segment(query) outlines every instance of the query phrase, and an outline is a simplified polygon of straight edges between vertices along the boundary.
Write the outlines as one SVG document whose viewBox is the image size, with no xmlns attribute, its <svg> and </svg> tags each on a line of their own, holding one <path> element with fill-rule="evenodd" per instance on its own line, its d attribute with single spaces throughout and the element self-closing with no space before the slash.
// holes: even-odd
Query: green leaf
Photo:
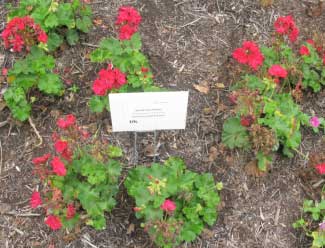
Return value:
<svg viewBox="0 0 325 248">
<path fill-rule="evenodd" d="M 47 73 L 49 74 L 42 75 L 39 82 L 38 87 L 41 91 L 47 94 L 60 95 L 62 95 L 63 91 L 63 84 L 58 75 L 53 73 Z"/>
<path fill-rule="evenodd" d="M 61 36 L 54 32 L 50 32 L 48 35 L 48 40 L 47 45 L 49 50 L 52 51 L 56 50 L 63 42 L 63 38 Z"/>
<path fill-rule="evenodd" d="M 270 156 L 264 155 L 265 154 L 261 151 L 260 150 L 257 154 L 258 166 L 259 170 L 264 171 L 264 173 L 267 169 L 269 163 L 271 163 L 272 159 Z"/>
<path fill-rule="evenodd" d="M 48 15 L 44 23 L 46 27 L 51 28 L 53 28 L 59 25 L 58 19 L 56 15 L 53 13 L 52 13 Z"/>
<path fill-rule="evenodd" d="M 24 121 L 28 119 L 30 115 L 31 107 L 26 98 L 25 93 L 23 89 L 19 87 L 11 87 L 6 90 L 4 94 L 4 98 L 8 107 L 9 107 L 12 112 L 14 118 L 18 119 L 20 121 Z"/>
<path fill-rule="evenodd" d="M 78 32 L 74 29 L 69 29 L 66 35 L 67 41 L 69 45 L 74 45 L 79 41 L 79 37 Z"/>
<path fill-rule="evenodd" d="M 83 32 L 88 34 L 90 27 L 91 29 L 92 23 L 91 19 L 87 16 L 83 16 L 82 18 L 77 18 L 76 21 L 76 25 L 77 29 L 78 29 Z"/>
<path fill-rule="evenodd" d="M 248 133 L 245 127 L 241 126 L 240 119 L 236 117 L 234 117 L 226 120 L 223 126 L 222 138 L 222 142 L 230 148 L 232 149 L 236 147 L 241 148 L 248 147 L 249 145 L 249 140 Z"/>
<path fill-rule="evenodd" d="M 110 145 L 109 144 L 108 150 L 108 154 L 110 158 L 118 158 L 123 156 L 123 152 L 121 148 L 116 146 Z"/>
<path fill-rule="evenodd" d="M 91 112 L 98 113 L 103 112 L 104 109 L 109 105 L 108 101 L 108 97 L 106 96 L 92 96 L 92 97 L 89 102 L 89 105 Z"/>
</svg>

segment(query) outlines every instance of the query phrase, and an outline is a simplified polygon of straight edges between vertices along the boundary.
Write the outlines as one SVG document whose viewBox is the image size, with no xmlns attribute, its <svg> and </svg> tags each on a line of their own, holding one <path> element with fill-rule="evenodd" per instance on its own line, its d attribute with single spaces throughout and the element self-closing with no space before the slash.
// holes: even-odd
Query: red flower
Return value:
<svg viewBox="0 0 325 248">
<path fill-rule="evenodd" d="M 74 125 L 76 121 L 76 119 L 74 115 L 70 114 L 68 115 L 64 118 L 59 118 L 57 121 L 57 126 L 62 129 L 65 129 Z"/>
<path fill-rule="evenodd" d="M 325 66 L 325 52 L 323 55 L 323 63 Z"/>
<path fill-rule="evenodd" d="M 36 208 L 42 204 L 42 202 L 41 197 L 39 192 L 35 191 L 32 194 L 32 195 L 30 199 L 30 204 L 31 208 Z"/>
<path fill-rule="evenodd" d="M 32 161 L 34 165 L 38 165 L 43 164 L 47 162 L 51 155 L 52 154 L 47 154 L 43 155 L 44 156 L 34 158 Z"/>
<path fill-rule="evenodd" d="M 286 78 L 287 76 L 287 72 L 282 66 L 278 65 L 273 65 L 269 68 L 268 73 L 272 76 L 283 78 Z"/>
<path fill-rule="evenodd" d="M 299 29 L 297 28 L 293 28 L 293 29 L 290 34 L 289 36 L 289 40 L 292 42 L 295 42 L 297 40 L 299 33 Z"/>
<path fill-rule="evenodd" d="M 137 32 L 137 27 L 126 24 L 126 25 L 121 26 L 119 30 L 119 39 L 122 40 L 130 40 L 133 34 Z"/>
<path fill-rule="evenodd" d="M 57 230 L 61 228 L 62 226 L 62 224 L 59 218 L 59 217 L 52 215 L 50 215 L 46 218 L 45 223 L 53 230 Z"/>
<path fill-rule="evenodd" d="M 7 76 L 8 72 L 8 69 L 6 68 L 2 68 L 2 76 Z"/>
<path fill-rule="evenodd" d="M 39 42 L 43 43 L 47 43 L 48 39 L 48 38 L 47 34 L 43 31 L 41 31 L 38 36 L 38 38 L 37 38 Z"/>
<path fill-rule="evenodd" d="M 143 73 L 147 73 L 149 70 L 149 68 L 143 67 L 141 67 L 141 72 Z"/>
<path fill-rule="evenodd" d="M 301 56 L 306 55 L 306 56 L 310 55 L 310 51 L 309 51 L 308 47 L 307 47 L 303 45 L 304 46 L 301 46 L 299 53 L 300 51 L 300 55 L 303 55 Z"/>
<path fill-rule="evenodd" d="M 240 122 L 242 126 L 247 127 L 251 126 L 252 122 L 253 124 L 254 118 L 250 115 L 246 115 L 248 116 L 242 116 Z"/>
<path fill-rule="evenodd" d="M 306 40 L 306 42 L 314 47 L 315 47 L 315 43 L 314 40 L 310 39 Z"/>
<path fill-rule="evenodd" d="M 123 6 L 119 8 L 118 13 L 117 19 L 115 23 L 117 25 L 122 25 L 126 23 L 132 25 L 137 26 L 139 25 L 141 21 L 141 17 L 138 11 L 134 8 L 130 6 Z"/>
<path fill-rule="evenodd" d="M 70 219 L 74 217 L 76 212 L 76 210 L 73 204 L 71 203 L 72 204 L 68 204 L 67 208 L 66 217 L 68 219 Z"/>
<path fill-rule="evenodd" d="M 105 81 L 98 78 L 94 81 L 92 88 L 95 94 L 101 96 L 105 96 L 107 92 L 108 88 L 107 83 Z"/>
<path fill-rule="evenodd" d="M 138 27 L 141 21 L 141 17 L 138 11 L 132 7 L 128 6 L 121 6 L 119 10 L 118 16 L 116 21 L 115 24 L 120 26 L 119 33 L 119 39 L 122 40 L 129 40 L 136 31 L 137 33 Z"/>
<path fill-rule="evenodd" d="M 278 17 L 279 18 L 275 21 L 274 25 L 276 32 L 281 35 L 288 35 L 289 38 L 291 42 L 295 42 L 299 34 L 299 31 L 295 24 L 294 20 L 293 20 L 292 16 L 288 15 L 290 16 Z"/>
<path fill-rule="evenodd" d="M 59 176 L 65 176 L 67 171 L 66 170 L 64 163 L 61 161 L 59 157 L 54 157 L 52 161 L 51 160 L 51 165 L 54 173 L 58 175 Z"/>
<path fill-rule="evenodd" d="M 163 210 L 167 212 L 173 212 L 176 208 L 176 204 L 172 201 L 168 199 L 166 199 L 162 205 L 159 207 Z"/>
<path fill-rule="evenodd" d="M 73 154 L 71 150 L 69 149 L 65 149 L 67 150 L 64 150 L 61 154 L 62 157 L 66 160 L 70 162 L 71 162 Z"/>
<path fill-rule="evenodd" d="M 315 167 L 317 170 L 319 174 L 324 175 L 325 173 L 325 163 L 322 163 L 315 166 Z"/>
<path fill-rule="evenodd" d="M 2 39 L 4 40 L 4 44 L 6 48 L 12 47 L 13 51 L 20 52 L 26 43 L 26 49 L 29 50 L 29 47 L 33 45 L 38 42 L 47 43 L 47 36 L 45 32 L 41 29 L 40 25 L 34 23 L 34 20 L 28 16 L 23 17 L 15 17 L 9 22 L 4 30 L 1 34 Z"/>
<path fill-rule="evenodd" d="M 99 77 L 94 81 L 93 88 L 94 94 L 102 96 L 106 95 L 107 91 L 113 89 L 113 88 L 117 89 L 121 87 L 123 85 L 127 83 L 125 74 L 124 74 L 118 69 L 112 69 L 110 64 L 107 69 L 103 69 L 99 71 Z"/>
<path fill-rule="evenodd" d="M 236 59 L 239 63 L 244 64 L 248 64 L 252 69 L 257 70 L 263 63 L 264 58 L 257 44 L 251 41 L 244 41 L 242 47 L 235 49 L 232 55 L 234 59 Z"/>
<path fill-rule="evenodd" d="M 59 140 L 54 144 L 54 146 L 56 151 L 61 154 L 62 153 L 68 148 L 68 143 L 67 141 Z"/>
</svg>

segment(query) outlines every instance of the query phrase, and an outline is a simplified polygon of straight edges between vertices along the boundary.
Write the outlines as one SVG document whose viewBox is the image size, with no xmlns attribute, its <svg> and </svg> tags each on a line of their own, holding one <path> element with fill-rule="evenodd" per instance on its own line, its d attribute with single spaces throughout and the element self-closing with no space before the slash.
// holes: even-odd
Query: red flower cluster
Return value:
<svg viewBox="0 0 325 248">
<path fill-rule="evenodd" d="M 74 125 L 76 121 L 76 117 L 74 115 L 70 114 L 68 115 L 64 118 L 59 118 L 57 121 L 57 126 L 62 129 L 66 129 Z"/>
<path fill-rule="evenodd" d="M 303 55 L 307 56 L 310 55 L 310 51 L 309 51 L 308 47 L 303 45 L 303 47 L 302 45 L 299 51 L 300 55 L 305 56 Z"/>
<path fill-rule="evenodd" d="M 273 65 L 269 68 L 268 72 L 270 75 L 278 78 L 286 78 L 288 73 L 287 72 L 282 66 L 278 65 Z"/>
<path fill-rule="evenodd" d="M 315 167 L 317 170 L 319 174 L 324 175 L 325 173 L 325 163 L 320 163 L 322 164 L 317 164 Z"/>
<path fill-rule="evenodd" d="M 296 41 L 299 34 L 299 29 L 297 28 L 292 16 L 288 15 L 290 16 L 278 17 L 279 18 L 275 21 L 274 25 L 276 32 L 281 35 L 288 35 L 289 39 L 291 42 L 295 42 Z"/>
<path fill-rule="evenodd" d="M 67 171 L 66 170 L 64 163 L 61 161 L 59 157 L 55 156 L 55 158 L 54 156 L 51 162 L 51 167 L 52 165 L 53 172 L 59 176 L 65 176 Z"/>
<path fill-rule="evenodd" d="M 30 46 L 34 45 L 37 41 L 43 43 L 47 43 L 48 37 L 46 33 L 41 29 L 40 25 L 34 23 L 34 20 L 28 16 L 23 17 L 15 17 L 9 22 L 4 30 L 1 34 L 2 39 L 4 40 L 4 44 L 6 48 L 12 47 L 15 52 L 20 52 L 23 48 L 25 44 L 27 51 Z"/>
<path fill-rule="evenodd" d="M 41 197 L 39 192 L 35 191 L 32 194 L 30 201 L 30 204 L 31 208 L 36 208 L 42 204 L 42 202 Z"/>
<path fill-rule="evenodd" d="M 53 230 L 57 230 L 61 228 L 62 226 L 62 224 L 59 218 L 60 217 L 58 217 L 54 215 L 50 215 L 46 218 L 45 223 Z"/>
<path fill-rule="evenodd" d="M 127 83 L 126 76 L 118 69 L 112 69 L 110 65 L 107 69 L 103 69 L 99 71 L 99 77 L 95 79 L 92 89 L 96 95 L 102 96 L 106 95 L 107 91 L 113 89 L 117 89 L 119 88 L 123 85 Z"/>
<path fill-rule="evenodd" d="M 138 27 L 141 21 L 141 17 L 138 11 L 132 7 L 128 6 L 123 6 L 119 8 L 117 20 L 116 20 L 115 24 L 120 26 L 119 33 L 119 39 L 122 40 L 129 40 L 136 31 L 137 33 Z"/>
<path fill-rule="evenodd" d="M 263 64 L 264 58 L 257 44 L 251 41 L 244 41 L 242 47 L 235 49 L 232 55 L 234 59 L 235 59 L 240 63 L 249 65 L 252 69 L 257 70 Z"/>
<path fill-rule="evenodd" d="M 172 201 L 168 199 L 166 199 L 160 207 L 163 210 L 167 212 L 173 212 L 176 208 L 176 204 Z"/>
</svg>

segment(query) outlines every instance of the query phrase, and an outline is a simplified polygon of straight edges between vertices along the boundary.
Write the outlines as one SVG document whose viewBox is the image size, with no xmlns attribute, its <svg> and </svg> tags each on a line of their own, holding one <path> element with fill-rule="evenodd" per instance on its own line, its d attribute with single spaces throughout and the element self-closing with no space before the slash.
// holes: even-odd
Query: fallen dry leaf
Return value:
<svg viewBox="0 0 325 248">
<path fill-rule="evenodd" d="M 132 222 L 127 229 L 127 232 L 125 232 L 129 235 L 132 234 L 135 230 L 135 226 Z"/>
<path fill-rule="evenodd" d="M 270 7 L 273 3 L 275 1 L 271 0 L 260 0 L 260 5 L 265 8 L 266 7 Z"/>
<path fill-rule="evenodd" d="M 217 83 L 215 84 L 216 88 L 223 89 L 225 88 L 225 85 L 222 83 Z"/>
<path fill-rule="evenodd" d="M 211 162 L 215 161 L 217 158 L 219 153 L 217 148 L 215 146 L 211 146 L 213 147 L 210 147 L 209 152 L 209 156 L 208 161 Z"/>
<path fill-rule="evenodd" d="M 102 24 L 103 22 L 103 20 L 99 18 L 97 18 L 93 20 L 94 25 L 97 25 L 98 26 Z"/>
<path fill-rule="evenodd" d="M 251 161 L 245 165 L 245 173 L 246 171 L 247 175 L 257 177 L 261 177 L 266 175 L 266 172 L 262 172 L 262 171 L 258 169 L 257 162 L 257 160 L 252 160 L 254 161 Z"/>
<path fill-rule="evenodd" d="M 193 86 L 195 89 L 201 93 L 206 94 L 208 94 L 210 89 L 207 82 L 202 82 L 204 83 L 197 84 L 193 84 Z"/>
</svg>

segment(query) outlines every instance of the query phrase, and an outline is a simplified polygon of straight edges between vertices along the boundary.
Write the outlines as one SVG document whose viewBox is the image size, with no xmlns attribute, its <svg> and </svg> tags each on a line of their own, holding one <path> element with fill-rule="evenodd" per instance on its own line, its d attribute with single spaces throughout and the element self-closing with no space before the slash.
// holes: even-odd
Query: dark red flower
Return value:
<svg viewBox="0 0 325 248">
<path fill-rule="evenodd" d="M 61 161 L 59 157 L 54 157 L 52 161 L 51 160 L 51 165 L 54 173 L 58 175 L 59 176 L 65 176 L 67 171 L 66 170 L 64 163 Z"/>
<path fill-rule="evenodd" d="M 76 210 L 73 204 L 71 203 L 72 204 L 68 204 L 66 214 L 66 218 L 69 219 L 73 218 L 75 216 Z"/>
<path fill-rule="evenodd" d="M 232 55 L 234 59 L 235 59 L 240 63 L 249 65 L 252 69 L 257 70 L 263 64 L 264 58 L 264 57 L 260 51 L 260 50 L 256 43 L 255 43 L 251 41 L 244 41 L 242 47 L 235 49 Z"/>
<path fill-rule="evenodd" d="M 242 126 L 247 127 L 251 126 L 252 122 L 253 124 L 254 118 L 250 115 L 246 115 L 248 116 L 242 116 L 240 122 Z"/>
<path fill-rule="evenodd" d="M 147 73 L 149 70 L 149 68 L 143 67 L 141 67 L 141 72 L 143 73 Z"/>
<path fill-rule="evenodd" d="M 62 226 L 62 224 L 59 218 L 60 217 L 58 217 L 54 215 L 50 215 L 46 218 L 45 223 L 53 230 L 57 230 L 61 228 Z"/>
<path fill-rule="evenodd" d="M 302 55 L 303 56 L 304 55 L 306 56 L 310 55 L 310 51 L 309 51 L 308 47 L 307 47 L 303 45 L 303 47 L 302 45 L 299 51 L 300 55 Z"/>
<path fill-rule="evenodd" d="M 282 78 L 286 78 L 288 73 L 287 72 L 282 66 L 278 65 L 273 65 L 269 68 L 268 73 L 272 76 Z"/>
<path fill-rule="evenodd" d="M 41 197 L 39 192 L 35 191 L 32 194 L 32 195 L 30 199 L 30 204 L 31 208 L 36 208 L 42 204 L 42 202 Z"/>
<path fill-rule="evenodd" d="M 43 164 L 47 162 L 51 155 L 52 154 L 47 154 L 43 155 L 44 156 L 34 158 L 32 161 L 34 165 L 38 165 Z"/>
</svg>

